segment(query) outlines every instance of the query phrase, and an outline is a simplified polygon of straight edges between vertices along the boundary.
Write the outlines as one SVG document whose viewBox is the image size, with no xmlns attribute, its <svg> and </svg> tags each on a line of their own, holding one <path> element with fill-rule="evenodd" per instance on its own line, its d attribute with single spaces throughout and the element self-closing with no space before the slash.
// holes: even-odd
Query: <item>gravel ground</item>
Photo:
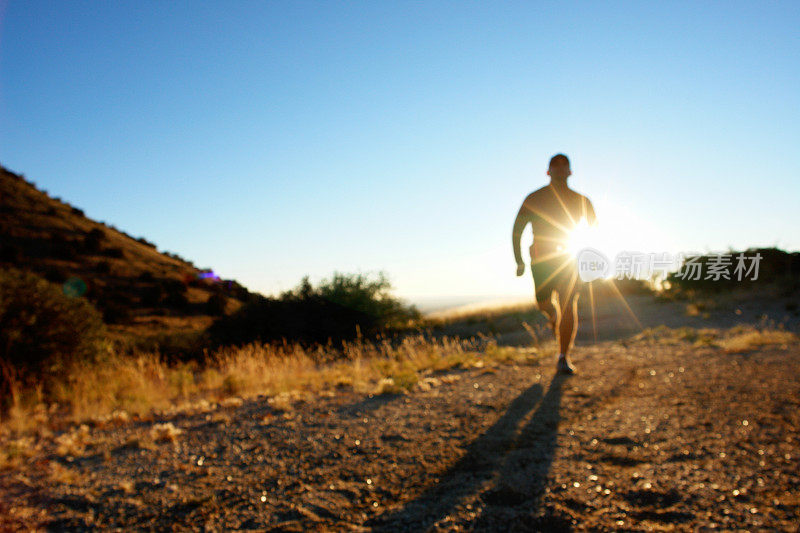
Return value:
<svg viewBox="0 0 800 533">
<path fill-rule="evenodd" d="M 349 390 L 278 404 L 263 397 L 208 410 L 79 431 L 74 455 L 55 449 L 66 437 L 43 439 L 21 468 L 0 472 L 0 529 L 137 529 L 306 531 L 310 530 L 449 531 L 763 529 L 797 531 L 800 512 L 799 428 L 800 424 L 800 346 L 794 343 L 727 355 L 718 347 L 697 347 L 685 341 L 641 338 L 578 347 L 574 359 L 580 373 L 570 377 L 554 376 L 554 360 L 495 364 L 431 376 L 426 387 L 404 395 L 365 396 Z M 155 423 L 171 423 L 183 433 L 149 441 Z"/>
</svg>

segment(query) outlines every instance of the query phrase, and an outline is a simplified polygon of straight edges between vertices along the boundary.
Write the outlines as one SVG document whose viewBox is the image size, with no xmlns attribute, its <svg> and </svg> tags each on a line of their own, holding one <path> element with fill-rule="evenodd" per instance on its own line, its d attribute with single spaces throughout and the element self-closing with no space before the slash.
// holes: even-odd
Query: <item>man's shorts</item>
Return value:
<svg viewBox="0 0 800 533">
<path fill-rule="evenodd" d="M 531 266 L 537 302 L 549 301 L 553 290 L 558 292 L 560 303 L 564 303 L 569 299 L 581 293 L 585 284 L 579 277 L 575 259 L 569 255 L 562 255 L 543 261 L 534 261 Z"/>
</svg>

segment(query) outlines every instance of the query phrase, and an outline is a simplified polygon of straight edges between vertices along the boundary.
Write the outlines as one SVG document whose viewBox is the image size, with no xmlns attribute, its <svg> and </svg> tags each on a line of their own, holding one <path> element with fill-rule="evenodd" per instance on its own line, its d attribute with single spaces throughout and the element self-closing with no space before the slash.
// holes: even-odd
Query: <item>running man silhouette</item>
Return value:
<svg viewBox="0 0 800 533">
<path fill-rule="evenodd" d="M 568 355 L 574 340 L 578 326 L 577 304 L 583 284 L 578 275 L 575 260 L 567 249 L 567 241 L 570 233 L 583 217 L 589 225 L 596 225 L 596 217 L 592 204 L 587 198 L 568 187 L 567 180 L 571 173 L 569 160 L 563 153 L 551 157 L 548 172 L 550 183 L 527 196 L 518 212 L 513 228 L 512 241 L 518 276 L 523 275 L 525 268 L 520 247 L 521 234 L 529 222 L 532 227 L 534 238 L 530 251 L 532 276 L 534 281 L 536 301 L 540 310 L 545 313 L 559 345 L 560 351 L 557 362 L 557 371 L 569 374 L 576 373 Z"/>
</svg>

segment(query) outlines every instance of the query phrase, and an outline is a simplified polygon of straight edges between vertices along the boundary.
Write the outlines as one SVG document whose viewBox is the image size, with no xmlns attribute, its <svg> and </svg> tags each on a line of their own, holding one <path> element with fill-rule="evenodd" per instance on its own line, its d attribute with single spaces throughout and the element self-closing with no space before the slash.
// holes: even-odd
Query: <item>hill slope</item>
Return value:
<svg viewBox="0 0 800 533">
<path fill-rule="evenodd" d="M 173 254 L 159 252 L 154 245 L 143 238 L 135 238 L 109 225 L 86 218 L 82 210 L 49 195 L 21 176 L 0 166 L 0 267 L 13 267 L 32 271 L 55 283 L 63 284 L 64 290 L 74 294 L 82 294 L 98 307 L 114 332 L 139 334 L 203 329 L 217 316 L 236 309 L 250 293 L 235 281 L 219 280 L 210 273 Z"/>
</svg>

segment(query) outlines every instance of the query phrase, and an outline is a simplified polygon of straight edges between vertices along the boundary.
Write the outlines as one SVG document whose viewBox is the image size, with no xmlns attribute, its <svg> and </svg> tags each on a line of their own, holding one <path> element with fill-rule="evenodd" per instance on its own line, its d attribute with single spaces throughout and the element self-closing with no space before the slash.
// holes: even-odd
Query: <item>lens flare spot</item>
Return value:
<svg viewBox="0 0 800 533">
<path fill-rule="evenodd" d="M 68 297 L 74 298 L 83 296 L 87 291 L 87 285 L 81 278 L 72 276 L 65 281 L 62 287 L 63 293 Z"/>
</svg>

